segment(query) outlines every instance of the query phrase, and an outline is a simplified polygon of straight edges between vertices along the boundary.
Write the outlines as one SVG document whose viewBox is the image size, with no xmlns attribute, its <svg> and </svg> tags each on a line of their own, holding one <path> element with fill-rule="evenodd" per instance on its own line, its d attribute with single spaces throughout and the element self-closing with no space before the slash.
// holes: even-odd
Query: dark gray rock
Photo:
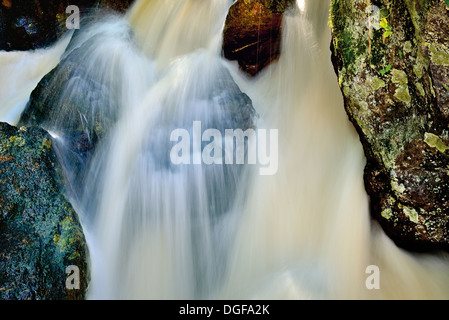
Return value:
<svg viewBox="0 0 449 320">
<path fill-rule="evenodd" d="M 63 195 L 59 186 L 58 169 L 50 137 L 44 130 L 36 128 L 16 128 L 4 123 L 0 123 L 0 300 L 11 300 L 33 299 L 40 300 L 84 299 L 89 278 L 88 261 L 88 250 L 81 224 L 75 211 Z M 67 275 L 66 268 L 70 266 L 75 266 L 80 270 L 79 289 L 70 290 L 66 288 Z"/>
<path fill-rule="evenodd" d="M 66 22 L 71 16 L 73 12 L 66 12 L 67 6 L 77 6 L 80 11 L 80 22 L 83 26 L 83 21 L 92 15 L 95 15 L 98 10 L 112 10 L 121 13 L 125 12 L 132 4 L 133 0 L 116 1 L 112 0 L 50 0 L 46 1 L 36 0 L 6 0 L 0 3 L 0 50 L 12 51 L 15 50 L 31 50 L 48 47 L 63 35 L 70 30 L 66 27 Z"/>
</svg>

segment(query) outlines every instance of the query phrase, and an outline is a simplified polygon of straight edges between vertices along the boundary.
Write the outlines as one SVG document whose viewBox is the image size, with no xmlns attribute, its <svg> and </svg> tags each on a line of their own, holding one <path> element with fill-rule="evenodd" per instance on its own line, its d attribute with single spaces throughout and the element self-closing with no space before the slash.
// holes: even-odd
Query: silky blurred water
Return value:
<svg viewBox="0 0 449 320">
<path fill-rule="evenodd" d="M 330 58 L 329 0 L 297 1 L 297 6 L 285 14 L 281 58 L 254 78 L 249 79 L 239 71 L 235 62 L 225 61 L 221 56 L 221 33 L 231 0 L 194 1 L 138 0 L 126 15 L 100 21 L 80 33 L 76 45 L 64 54 L 77 62 L 87 78 L 95 78 L 108 95 L 86 113 L 107 115 L 106 135 L 98 144 L 76 188 L 67 188 L 67 193 L 81 217 L 89 244 L 92 277 L 88 295 L 92 299 L 447 299 L 449 295 L 449 266 L 446 254 L 414 254 L 397 248 L 369 216 L 369 201 L 362 182 L 365 159 L 359 138 L 346 116 L 340 91 Z M 204 129 L 275 129 L 278 133 L 277 174 L 265 176 L 258 174 L 259 165 L 175 165 L 170 160 L 170 133 L 179 127 L 191 133 L 193 121 L 200 121 Z M 37 81 L 57 63 L 67 43 L 62 40 L 55 48 L 31 54 L 24 64 L 17 60 L 18 53 L 0 55 L 2 66 L 17 69 L 16 82 L 23 84 L 1 89 L 2 119 L 13 120 Z M 57 111 L 44 126 L 64 145 L 64 121 L 59 121 Z M 371 290 L 366 286 L 367 268 L 372 265 L 378 266 L 380 288 Z M 73 164 L 65 154 L 68 150 L 60 147 L 58 154 L 68 172 Z M 63 90 L 65 98 L 78 94 L 76 81 Z M 77 176 L 68 175 L 68 183 Z M 1 84 L 9 82 L 1 77 Z"/>
</svg>

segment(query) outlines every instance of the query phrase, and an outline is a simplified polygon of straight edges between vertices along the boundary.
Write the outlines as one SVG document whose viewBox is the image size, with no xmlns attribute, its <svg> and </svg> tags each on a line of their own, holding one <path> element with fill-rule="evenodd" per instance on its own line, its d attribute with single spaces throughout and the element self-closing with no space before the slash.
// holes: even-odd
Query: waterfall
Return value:
<svg viewBox="0 0 449 320">
<path fill-rule="evenodd" d="M 4 51 L 0 52 L 0 64 L 1 68 L 0 79 L 0 119 L 11 124 L 15 124 L 19 119 L 20 115 L 28 101 L 31 92 L 36 86 L 42 77 L 55 67 L 67 46 L 70 38 L 66 37 L 49 49 L 41 49 L 33 51 L 26 51 L 8 52 Z"/>
<path fill-rule="evenodd" d="M 346 116 L 342 99 L 331 63 L 329 50 L 330 36 L 326 23 L 328 5 L 327 1 L 307 1 L 303 10 L 296 14 L 287 14 L 284 20 L 283 46 L 280 61 L 269 68 L 254 82 L 235 75 L 241 88 L 251 97 L 266 126 L 279 128 L 279 172 L 273 176 L 254 176 L 247 201 L 241 215 L 230 270 L 222 293 L 225 298 L 260 299 L 437 299 L 449 297 L 447 256 L 417 255 L 398 249 L 369 216 L 369 201 L 363 186 L 364 155 L 358 136 Z M 380 290 L 370 290 L 366 287 L 367 268 L 373 265 L 380 269 Z"/>
<path fill-rule="evenodd" d="M 330 60 L 329 1 L 321 0 L 300 1 L 284 15 L 283 41 L 280 59 L 251 80 L 243 75 L 236 64 L 220 57 L 221 35 L 227 11 L 233 0 L 194 1 L 138 0 L 125 16 L 106 17 L 81 30 L 70 42 L 66 39 L 44 52 L 35 52 L 29 66 L 40 65 L 31 75 L 27 65 L 13 61 L 18 53 L 1 53 L 0 63 L 18 67 L 27 78 L 17 78 L 18 85 L 6 89 L 20 100 L 15 101 L 4 93 L 0 96 L 2 121 L 15 121 L 36 82 L 61 60 L 61 65 L 77 64 L 82 73 L 69 82 L 58 99 L 46 99 L 57 110 L 68 100 L 76 107 L 88 103 L 92 109 L 51 113 L 50 119 L 41 124 L 53 135 L 58 155 L 67 177 L 67 195 L 80 215 L 89 245 L 92 272 L 88 295 L 92 299 L 449 299 L 449 268 L 447 254 L 415 254 L 397 248 L 369 216 L 369 200 L 362 183 L 365 160 L 361 143 L 344 110 L 343 99 Z M 261 164 L 230 164 L 225 161 L 209 165 L 193 163 L 208 146 L 210 139 L 195 141 L 197 123 L 204 134 L 206 129 L 278 130 L 277 172 L 272 175 L 260 175 Z M 80 120 L 88 137 L 101 125 L 102 138 L 84 163 L 70 151 L 68 124 Z M 193 164 L 174 164 L 169 154 L 175 142 L 171 135 L 179 129 L 188 134 L 193 153 L 183 160 Z M 366 285 L 368 267 L 374 265 L 380 269 L 380 288 L 370 290 Z M 80 78 L 102 91 L 79 101 L 80 86 L 87 86 Z M 214 137 L 214 155 L 227 142 Z M 248 140 L 243 149 L 248 152 L 261 140 Z"/>
</svg>

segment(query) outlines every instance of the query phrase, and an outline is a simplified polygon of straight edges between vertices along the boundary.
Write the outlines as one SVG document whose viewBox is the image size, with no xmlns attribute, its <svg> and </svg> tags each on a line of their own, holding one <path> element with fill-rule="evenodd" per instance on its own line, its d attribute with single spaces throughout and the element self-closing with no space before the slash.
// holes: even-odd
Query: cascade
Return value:
<svg viewBox="0 0 449 320">
<path fill-rule="evenodd" d="M 88 297 L 92 299 L 437 299 L 449 297 L 448 257 L 444 254 L 414 254 L 397 248 L 369 216 L 369 200 L 363 185 L 364 155 L 358 136 L 345 113 L 342 97 L 330 58 L 329 1 L 301 1 L 284 15 L 281 58 L 250 80 L 242 74 L 235 63 L 221 58 L 221 34 L 230 0 L 194 1 L 138 0 L 125 16 L 115 16 L 95 21 L 70 40 L 64 38 L 52 48 L 31 54 L 1 53 L 0 64 L 24 71 L 14 80 L 24 86 L 4 87 L 0 99 L 2 121 L 16 122 L 29 94 L 41 77 L 47 73 L 62 59 L 60 66 L 76 64 L 80 73 L 68 81 L 58 98 L 46 97 L 52 111 L 42 126 L 52 134 L 67 180 L 66 191 L 83 222 L 91 257 L 91 280 Z M 277 150 L 277 171 L 271 175 L 259 175 L 261 163 L 251 164 L 174 164 L 169 155 L 175 142 L 170 136 L 177 128 L 195 137 L 194 122 L 201 122 L 203 130 L 213 128 L 224 134 L 226 129 L 258 129 L 277 130 Z M 75 129 L 81 130 L 96 146 L 84 162 L 72 152 L 69 141 Z M 189 156 L 194 159 L 209 146 L 216 151 L 224 143 L 203 137 Z M 380 269 L 380 288 L 371 290 L 367 286 L 370 265 Z M 91 95 L 81 99 L 79 92 L 91 88 Z M 69 100 L 75 109 L 65 110 L 60 107 Z M 254 148 L 249 139 L 242 151 Z M 52 86 L 61 85 L 56 74 Z M 97 140 L 90 138 L 94 133 L 102 138 Z M 83 109 L 87 102 L 92 108 Z"/>
</svg>

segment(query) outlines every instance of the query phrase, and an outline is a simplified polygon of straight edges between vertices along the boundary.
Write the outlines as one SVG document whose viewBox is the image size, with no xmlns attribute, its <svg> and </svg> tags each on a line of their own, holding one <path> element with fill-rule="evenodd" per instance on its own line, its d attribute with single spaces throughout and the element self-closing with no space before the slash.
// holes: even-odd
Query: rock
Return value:
<svg viewBox="0 0 449 320">
<path fill-rule="evenodd" d="M 120 12 L 124 12 L 129 9 L 129 8 L 134 2 L 134 0 L 100 0 L 100 7 L 113 9 L 114 10 Z"/>
<path fill-rule="evenodd" d="M 223 33 L 223 56 L 230 60 L 237 60 L 241 70 L 251 76 L 255 75 L 268 65 L 278 60 L 280 52 L 283 12 L 290 6 L 293 1 L 243 0 L 238 0 L 230 8 L 227 16 Z"/>
<path fill-rule="evenodd" d="M 0 50 L 12 51 L 13 50 L 32 50 L 46 47 L 52 44 L 69 30 L 66 23 L 74 12 L 70 11 L 66 13 L 68 6 L 77 6 L 80 12 L 79 15 L 81 26 L 84 19 L 93 14 L 98 10 L 108 8 L 119 12 L 123 12 L 132 4 L 133 0 L 120 1 L 110 0 L 57 0 L 45 1 L 37 0 L 33 1 L 25 0 L 10 0 L 0 3 Z"/>
<path fill-rule="evenodd" d="M 83 194 L 85 180 L 89 165 L 98 143 L 106 136 L 117 120 L 122 92 L 118 85 L 124 79 L 123 72 L 124 68 L 122 63 L 127 57 L 127 50 L 132 44 L 129 25 L 120 19 L 121 27 L 114 23 L 112 28 L 99 28 L 94 19 L 91 24 L 85 26 L 82 32 L 75 32 L 60 62 L 53 70 L 43 77 L 31 94 L 28 102 L 18 122 L 18 126 L 35 127 L 43 128 L 55 137 L 54 146 L 66 180 L 67 191 L 72 199 L 77 200 Z M 92 29 L 96 29 L 96 33 L 91 33 Z M 119 77 L 120 81 L 116 81 L 115 77 Z M 109 75 L 113 73 L 114 77 Z"/>
<path fill-rule="evenodd" d="M 413 251 L 444 250 L 449 249 L 449 154 L 447 150 L 449 145 L 449 6 L 444 0 L 434 1 L 417 1 L 411 0 L 392 2 L 383 0 L 374 2 L 375 6 L 371 6 L 370 0 L 333 0 L 331 4 L 332 58 L 344 99 L 347 114 L 358 131 L 367 159 L 365 178 L 366 189 L 371 199 L 372 214 L 397 245 Z"/>
<path fill-rule="evenodd" d="M 83 68 L 69 60 L 65 60 L 43 78 L 32 92 L 30 99 L 18 122 L 18 126 L 35 127 L 40 127 L 58 136 L 54 143 L 55 148 L 62 166 L 64 175 L 68 183 L 67 190 L 72 196 L 81 194 L 86 171 L 98 141 L 102 137 L 105 130 L 112 122 L 108 119 L 106 114 L 102 114 L 102 106 L 108 104 L 106 89 L 102 87 L 100 83 L 89 77 Z"/>
<path fill-rule="evenodd" d="M 88 251 L 82 228 L 77 215 L 69 202 L 64 198 L 59 187 L 58 171 L 50 137 L 44 130 L 36 128 L 16 128 L 4 123 L 0 123 L 0 300 L 23 300 L 84 299 L 89 275 L 87 264 Z M 66 283 L 68 276 L 65 269 L 70 266 L 76 266 L 80 272 L 79 289 L 66 289 Z"/>
</svg>

